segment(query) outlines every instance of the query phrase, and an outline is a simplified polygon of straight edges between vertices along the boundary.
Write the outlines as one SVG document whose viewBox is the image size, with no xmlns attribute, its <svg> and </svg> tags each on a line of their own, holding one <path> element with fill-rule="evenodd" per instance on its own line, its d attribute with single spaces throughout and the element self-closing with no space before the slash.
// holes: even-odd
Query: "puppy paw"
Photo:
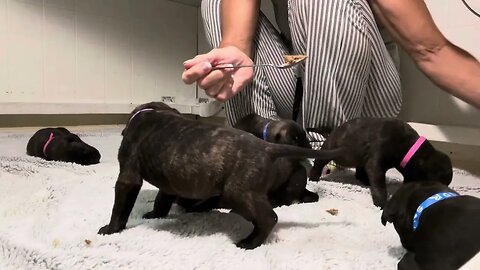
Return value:
<svg viewBox="0 0 480 270">
<path fill-rule="evenodd" d="M 303 204 L 304 203 L 308 203 L 317 202 L 319 199 L 319 195 L 315 193 L 311 192 L 307 190 L 306 191 L 302 199 Z"/>
<path fill-rule="evenodd" d="M 156 219 L 161 218 L 167 216 L 165 215 L 161 215 L 161 214 L 154 211 L 149 211 L 151 212 L 148 212 L 143 215 L 143 219 Z"/>
<path fill-rule="evenodd" d="M 244 249 L 250 250 L 255 248 L 261 245 L 259 244 L 257 244 L 252 241 L 247 236 L 247 238 L 240 241 L 235 245 L 238 247 Z"/>
<path fill-rule="evenodd" d="M 373 198 L 373 202 L 375 206 L 380 207 L 380 208 L 382 211 L 385 204 L 387 199 L 386 196 L 374 196 Z"/>
<path fill-rule="evenodd" d="M 363 167 L 357 167 L 355 171 L 355 178 L 361 182 L 363 184 L 367 186 L 370 186 L 370 184 L 368 176 Z"/>
<path fill-rule="evenodd" d="M 370 186 L 370 183 L 368 179 L 358 178 L 356 179 L 358 180 L 364 185 L 368 187 Z"/>
<path fill-rule="evenodd" d="M 318 182 L 320 178 L 322 172 L 316 168 L 314 166 L 310 171 L 309 176 L 309 180 L 312 181 Z"/>
<path fill-rule="evenodd" d="M 108 235 L 119 232 L 123 229 L 121 228 L 116 228 L 113 226 L 109 225 L 106 225 L 99 230 L 98 233 L 98 234 L 103 235 Z"/>
<path fill-rule="evenodd" d="M 363 185 L 368 186 L 370 186 L 370 183 L 368 177 L 362 175 L 358 175 L 357 172 L 355 176 L 356 178 L 356 179 L 360 181 Z"/>
</svg>

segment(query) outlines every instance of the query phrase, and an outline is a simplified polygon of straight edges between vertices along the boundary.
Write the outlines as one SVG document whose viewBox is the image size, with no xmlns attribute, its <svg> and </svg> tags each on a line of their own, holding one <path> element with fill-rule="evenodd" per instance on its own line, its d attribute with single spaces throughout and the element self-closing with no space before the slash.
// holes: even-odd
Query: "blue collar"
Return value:
<svg viewBox="0 0 480 270">
<path fill-rule="evenodd" d="M 270 123 L 271 123 L 269 120 L 269 123 L 268 121 L 264 127 L 263 132 L 263 140 L 266 141 L 267 141 L 267 129 Z"/>
<path fill-rule="evenodd" d="M 418 208 L 417 209 L 413 219 L 413 230 L 416 230 L 419 224 L 419 220 L 421 215 L 423 211 L 432 205 L 438 202 L 448 198 L 459 196 L 459 194 L 452 192 L 441 192 L 431 196 L 422 202 Z"/>
</svg>

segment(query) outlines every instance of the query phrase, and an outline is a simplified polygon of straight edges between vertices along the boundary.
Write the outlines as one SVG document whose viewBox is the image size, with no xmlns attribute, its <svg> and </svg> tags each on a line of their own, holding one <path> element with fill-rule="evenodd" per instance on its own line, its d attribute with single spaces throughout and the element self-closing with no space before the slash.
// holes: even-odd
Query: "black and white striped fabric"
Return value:
<svg viewBox="0 0 480 270">
<path fill-rule="evenodd" d="M 265 117 L 275 119 L 291 119 L 297 75 L 302 78 L 304 89 L 300 114 L 298 121 L 304 128 L 327 127 L 335 127 L 350 119 L 361 116 L 384 117 L 395 117 L 399 113 L 402 99 L 398 71 L 382 39 L 367 0 L 288 0 L 288 20 L 291 34 L 292 50 L 288 49 L 285 40 L 263 13 L 260 15 L 253 47 L 253 61 L 258 64 L 267 63 L 282 63 L 284 54 L 305 54 L 309 58 L 296 69 L 255 68 L 254 81 L 239 94 L 226 103 L 227 124 L 233 125 L 239 118 L 253 112 Z M 221 40 L 220 15 L 220 0 L 202 0 L 201 10 L 206 34 L 211 47 L 218 47 Z M 317 141 L 319 136 L 313 136 Z"/>
</svg>

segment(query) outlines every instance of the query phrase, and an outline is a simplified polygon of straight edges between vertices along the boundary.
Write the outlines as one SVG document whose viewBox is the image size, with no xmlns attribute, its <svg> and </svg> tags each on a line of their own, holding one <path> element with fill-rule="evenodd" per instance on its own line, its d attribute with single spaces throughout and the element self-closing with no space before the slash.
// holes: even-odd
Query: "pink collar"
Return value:
<svg viewBox="0 0 480 270">
<path fill-rule="evenodd" d="M 46 151 L 48 146 L 50 143 L 54 138 L 53 134 L 51 131 L 49 138 L 45 144 L 44 143 L 43 149 L 43 153 L 46 158 L 47 156 Z"/>
<path fill-rule="evenodd" d="M 401 162 L 400 165 L 401 168 L 405 168 L 405 167 L 410 160 L 418 150 L 424 142 L 426 139 L 426 138 L 422 136 L 421 135 L 407 153 Z"/>
</svg>

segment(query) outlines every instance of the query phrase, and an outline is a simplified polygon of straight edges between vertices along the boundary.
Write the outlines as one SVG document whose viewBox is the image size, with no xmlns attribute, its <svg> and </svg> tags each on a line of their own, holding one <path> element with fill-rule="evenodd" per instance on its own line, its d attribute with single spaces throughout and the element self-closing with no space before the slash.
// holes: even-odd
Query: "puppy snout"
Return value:
<svg viewBox="0 0 480 270">
<path fill-rule="evenodd" d="M 86 162 L 89 164 L 96 164 L 100 162 L 101 154 L 100 156 L 100 152 L 97 149 L 93 148 L 86 148 L 88 149 L 84 149 L 84 155 L 88 161 Z"/>
<path fill-rule="evenodd" d="M 452 169 L 448 169 L 444 171 L 443 172 L 439 178 L 440 178 L 442 183 L 448 186 L 451 182 L 453 178 L 453 173 Z"/>
</svg>

